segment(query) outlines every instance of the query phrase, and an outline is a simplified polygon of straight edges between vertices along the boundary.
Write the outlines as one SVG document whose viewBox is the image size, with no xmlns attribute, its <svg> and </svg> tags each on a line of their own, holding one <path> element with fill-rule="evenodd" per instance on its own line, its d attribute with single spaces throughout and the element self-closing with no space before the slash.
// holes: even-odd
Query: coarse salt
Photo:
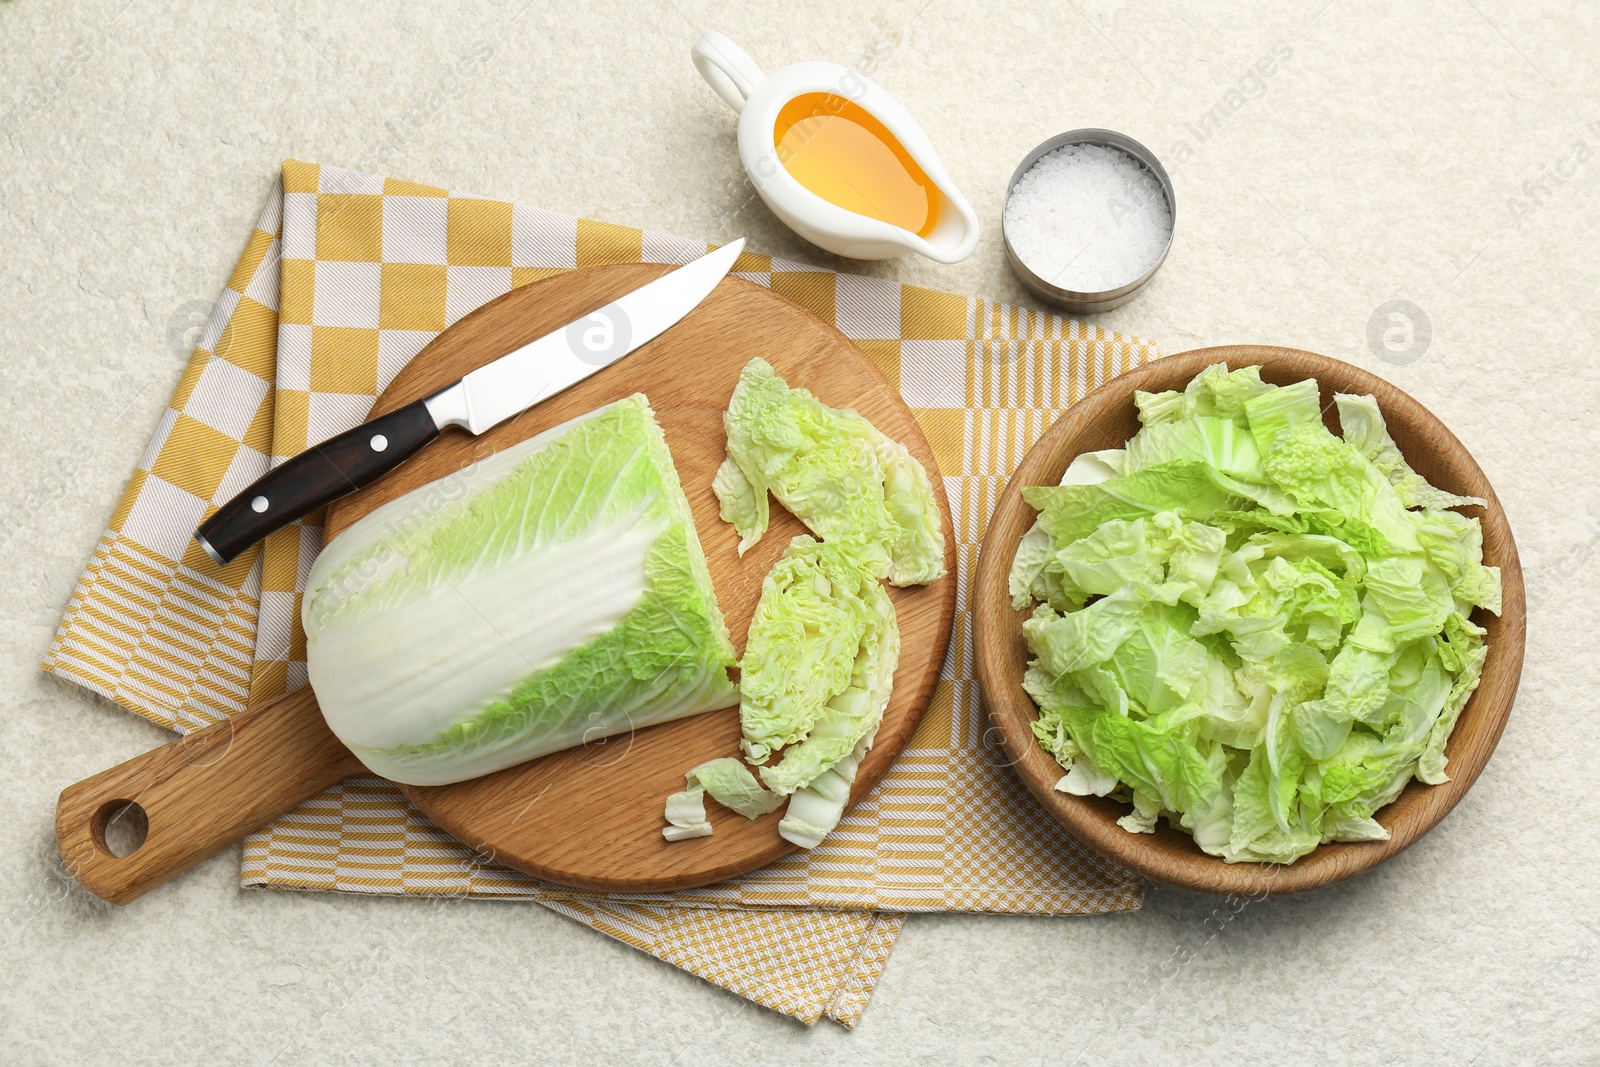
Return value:
<svg viewBox="0 0 1600 1067">
<path fill-rule="evenodd" d="M 1080 293 L 1104 293 L 1134 282 L 1156 264 L 1172 237 L 1172 215 L 1165 193 L 1155 176 L 1134 158 L 1117 148 L 1090 144 L 1069 144 L 1040 158 L 1015 185 L 1004 210 L 1004 231 L 1015 253 L 1030 270 L 1052 286 Z"/>
</svg>

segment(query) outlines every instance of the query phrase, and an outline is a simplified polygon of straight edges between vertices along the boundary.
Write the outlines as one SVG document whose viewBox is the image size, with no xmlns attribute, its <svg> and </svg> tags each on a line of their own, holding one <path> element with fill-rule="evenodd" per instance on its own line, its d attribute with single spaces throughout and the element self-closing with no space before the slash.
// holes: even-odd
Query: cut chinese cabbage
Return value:
<svg viewBox="0 0 1600 1067">
<path fill-rule="evenodd" d="M 795 537 L 765 580 L 742 662 L 742 744 L 752 763 L 762 763 L 781 746 L 781 759 L 759 769 L 765 790 L 739 761 L 722 757 L 691 770 L 686 790 L 667 798 L 665 837 L 673 841 L 712 833 L 704 815 L 702 791 L 751 819 L 774 809 L 789 797 L 789 807 L 778 827 L 781 837 L 807 848 L 815 847 L 841 819 L 860 762 L 871 746 L 887 706 L 899 651 L 899 634 L 893 606 L 882 584 L 851 554 L 803 535 Z"/>
<path fill-rule="evenodd" d="M 1432 486 L 1411 468 L 1388 433 L 1385 420 L 1373 396 L 1335 394 L 1343 439 L 1364 455 L 1387 477 L 1406 506 L 1439 509 L 1469 505 L 1485 505 L 1485 499 L 1447 493 Z"/>
<path fill-rule="evenodd" d="M 746 364 L 724 417 L 728 455 L 712 483 L 724 517 L 739 531 L 741 555 L 764 535 L 769 521 L 769 492 L 821 538 L 795 537 L 764 581 L 741 665 L 741 747 L 773 795 L 791 798 L 778 833 L 801 847 L 816 847 L 841 819 L 862 758 L 871 747 L 889 701 L 899 650 L 899 634 L 893 604 L 879 579 L 903 586 L 934 581 L 945 574 L 942 519 L 927 473 L 902 443 L 889 439 L 856 412 L 829 408 L 804 389 L 792 389 L 759 357 Z M 669 799 L 667 837 L 674 839 L 711 830 L 690 804 L 692 789 Z"/>
<path fill-rule="evenodd" d="M 774 571 L 798 572 L 800 581 L 820 592 L 825 585 L 829 595 L 824 599 L 769 597 L 765 588 L 749 635 L 741 684 L 759 693 L 788 675 L 783 655 L 801 630 L 839 628 L 842 620 L 857 637 L 854 645 L 829 648 L 835 659 L 820 666 L 819 675 L 828 678 L 822 704 L 807 716 L 810 723 L 804 731 L 786 730 L 790 739 L 776 764 L 760 768 L 762 781 L 775 792 L 785 796 L 812 785 L 818 778 L 870 746 L 887 707 L 899 654 L 899 632 L 893 605 L 884 587 L 849 556 L 828 545 L 803 536 L 795 538 Z M 800 642 L 810 645 L 809 632 Z"/>
<path fill-rule="evenodd" d="M 842 818 L 860 762 L 871 745 L 872 737 L 866 736 L 851 753 L 791 796 L 788 807 L 779 824 L 780 837 L 803 848 L 815 848 L 832 832 Z"/>
<path fill-rule="evenodd" d="M 663 829 L 663 835 L 669 842 L 712 835 L 713 830 L 704 811 L 704 796 L 707 792 L 722 805 L 752 820 L 775 809 L 783 803 L 783 797 L 764 789 L 745 765 L 736 758 L 722 757 L 701 764 L 687 772 L 685 791 L 668 796 L 664 816 L 669 825 Z"/>
<path fill-rule="evenodd" d="M 1254 366 L 1231 370 L 1224 364 L 1213 364 L 1192 379 L 1183 391 L 1168 391 L 1161 393 L 1136 392 L 1135 401 L 1144 427 L 1181 420 L 1191 416 L 1213 416 L 1241 421 L 1245 402 L 1275 387 L 1260 380 L 1260 367 Z"/>
<path fill-rule="evenodd" d="M 777 763 L 759 768 L 762 781 L 777 795 L 790 796 L 789 806 L 778 827 L 780 836 L 804 848 L 815 848 L 840 821 L 862 758 L 871 747 L 888 704 L 899 655 L 899 631 L 893 605 L 884 587 L 856 558 L 834 546 L 802 536 L 794 539 L 772 573 L 784 576 L 764 588 L 743 659 L 743 683 L 759 694 L 783 685 L 796 640 L 803 649 L 815 644 L 817 632 L 845 630 L 858 636 L 856 645 L 828 644 L 829 662 L 817 672 L 829 681 L 822 686 L 823 704 L 808 716 L 811 725 L 805 730 L 785 729 L 791 738 Z"/>
<path fill-rule="evenodd" d="M 404 783 L 430 786 L 471 778 L 589 740 L 734 704 L 738 691 L 727 675 L 735 657 L 668 447 L 644 396 L 638 394 L 538 435 L 372 511 L 329 543 L 311 569 L 302 606 L 310 681 L 331 729 L 374 772 Z"/>
<path fill-rule="evenodd" d="M 756 357 L 745 366 L 724 417 L 728 454 L 713 483 L 723 518 L 733 524 L 741 536 L 740 554 L 760 540 L 768 526 L 768 491 L 823 540 L 849 548 L 875 574 L 901 586 L 931 582 L 945 574 L 942 520 L 926 470 L 900 443 L 890 440 L 857 412 L 826 407 L 805 389 L 790 388 L 765 360 Z"/>
<path fill-rule="evenodd" d="M 1058 486 L 1025 487 L 1022 497 L 1040 513 L 1015 553 L 1009 591 L 1018 610 L 1038 605 L 1022 628 L 1032 656 L 1022 684 L 1040 709 L 1034 735 L 1067 771 L 1056 788 L 1079 795 L 1111 795 L 1134 805 L 1120 825 L 1132 832 L 1151 832 L 1159 815 L 1192 834 L 1200 848 L 1227 861 L 1291 862 L 1326 841 L 1382 840 L 1389 835 L 1372 816 L 1411 781 L 1444 782 L 1444 746 L 1479 678 L 1486 655 L 1482 629 L 1467 618 L 1472 608 L 1500 609 L 1500 573 L 1483 563 L 1479 521 L 1446 508 L 1484 503 L 1433 488 L 1405 462 L 1372 397 L 1337 396 L 1343 435 L 1328 432 L 1314 379 L 1281 388 L 1261 381 L 1258 369 L 1215 365 L 1178 390 L 1135 397 L 1143 428 L 1124 447 L 1077 458 Z"/>
<path fill-rule="evenodd" d="M 795 537 L 763 582 L 762 592 L 748 634 L 740 684 L 742 746 L 750 761 L 763 764 L 774 750 L 794 745 L 784 756 L 791 770 L 784 772 L 786 782 L 797 764 L 793 755 L 823 722 L 841 717 L 835 706 L 845 693 L 866 693 L 887 696 L 888 682 L 865 678 L 867 650 L 876 653 L 896 631 L 893 608 L 883 588 L 855 557 L 835 546 L 803 535 Z M 861 701 L 854 696 L 843 705 L 854 710 Z M 871 716 L 871 707 L 864 707 L 856 717 Z M 835 757 L 844 758 L 854 741 Z M 783 793 L 806 783 L 800 781 Z"/>
</svg>

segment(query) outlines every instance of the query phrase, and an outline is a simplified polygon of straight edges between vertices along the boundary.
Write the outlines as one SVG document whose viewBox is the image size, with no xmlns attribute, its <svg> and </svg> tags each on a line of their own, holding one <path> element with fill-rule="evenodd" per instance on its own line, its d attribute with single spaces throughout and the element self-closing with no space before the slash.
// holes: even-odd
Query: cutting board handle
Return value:
<svg viewBox="0 0 1600 1067">
<path fill-rule="evenodd" d="M 122 906 L 180 874 L 343 779 L 364 772 L 362 765 L 329 731 L 309 687 L 304 687 L 162 746 L 65 789 L 59 798 L 56 824 L 58 848 L 69 873 L 93 895 Z M 142 809 L 149 826 L 141 846 L 118 858 L 106 844 L 106 824 L 132 803 Z"/>
</svg>

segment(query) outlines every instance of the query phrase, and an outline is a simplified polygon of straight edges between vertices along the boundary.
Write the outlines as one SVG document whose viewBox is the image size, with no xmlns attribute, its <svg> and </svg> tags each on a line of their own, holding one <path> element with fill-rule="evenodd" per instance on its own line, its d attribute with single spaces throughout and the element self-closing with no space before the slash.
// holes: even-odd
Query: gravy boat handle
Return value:
<svg viewBox="0 0 1600 1067">
<path fill-rule="evenodd" d="M 718 95 L 737 112 L 741 110 L 759 82 L 765 77 L 761 69 L 746 52 L 724 35 L 713 31 L 705 31 L 690 52 L 697 70 Z"/>
</svg>

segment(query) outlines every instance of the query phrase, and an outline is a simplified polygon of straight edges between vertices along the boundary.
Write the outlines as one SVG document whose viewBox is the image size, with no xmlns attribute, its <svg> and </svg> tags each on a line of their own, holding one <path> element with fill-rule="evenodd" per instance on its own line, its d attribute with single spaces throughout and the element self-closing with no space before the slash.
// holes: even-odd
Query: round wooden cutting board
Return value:
<svg viewBox="0 0 1600 1067">
<path fill-rule="evenodd" d="M 903 639 L 890 705 L 852 791 L 852 804 L 878 781 L 910 736 L 934 690 L 949 639 L 955 603 L 955 540 L 941 479 L 927 442 L 897 391 L 848 339 L 805 309 L 755 284 L 731 276 L 679 324 L 620 362 L 479 437 L 449 431 L 385 479 L 330 506 L 325 527 L 329 539 L 383 503 L 583 413 L 637 392 L 646 394 L 663 429 L 689 502 L 732 639 L 740 654 L 765 575 L 803 525 L 774 502 L 770 530 L 741 560 L 733 527 L 720 519 L 711 481 L 726 452 L 721 416 L 746 362 L 762 356 L 793 386 L 808 388 L 828 405 L 855 409 L 910 450 L 928 470 L 943 515 L 949 576 L 929 586 L 890 590 Z M 601 891 L 652 892 L 700 886 L 763 867 L 796 849 L 776 833 L 782 809 L 752 822 L 707 800 L 714 836 L 669 844 L 662 837 L 664 799 L 684 787 L 684 772 L 707 759 L 739 755 L 738 708 L 728 708 L 605 739 L 469 781 L 441 787 L 401 787 L 420 810 L 455 837 L 497 862 L 564 885 Z M 415 357 L 377 400 L 371 418 L 427 395 L 482 365 L 667 273 L 668 266 L 640 264 L 581 269 L 515 290 L 462 318 Z"/>
</svg>

